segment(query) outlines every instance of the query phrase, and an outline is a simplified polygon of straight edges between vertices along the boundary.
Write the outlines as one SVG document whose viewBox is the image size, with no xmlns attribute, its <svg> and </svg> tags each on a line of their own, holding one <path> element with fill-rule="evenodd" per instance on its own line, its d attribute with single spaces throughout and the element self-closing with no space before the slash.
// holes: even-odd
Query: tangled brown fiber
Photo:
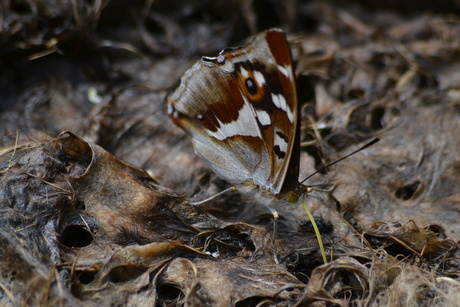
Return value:
<svg viewBox="0 0 460 307">
<path fill-rule="evenodd" d="M 137 2 L 103 1 L 3 1 L 0 8 L 0 293 L 0 306 L 48 305 L 71 306 L 371 306 L 456 306 L 460 298 L 460 137 L 460 56 L 460 8 L 451 0 L 433 8 L 430 1 L 374 3 L 303 1 L 157 1 Z M 305 199 L 323 236 L 329 262 L 323 265 L 316 238 L 302 208 L 294 204 L 278 208 L 281 217 L 275 243 L 271 242 L 272 228 L 271 212 L 235 191 L 196 207 L 189 203 L 207 198 L 228 187 L 196 155 L 187 136 L 168 120 L 163 97 L 174 87 L 182 72 L 202 55 L 212 55 L 274 25 L 286 30 L 295 62 L 302 114 L 301 177 L 306 177 L 320 167 L 347 154 L 376 136 L 382 140 L 376 145 L 310 178 L 311 191 Z"/>
</svg>

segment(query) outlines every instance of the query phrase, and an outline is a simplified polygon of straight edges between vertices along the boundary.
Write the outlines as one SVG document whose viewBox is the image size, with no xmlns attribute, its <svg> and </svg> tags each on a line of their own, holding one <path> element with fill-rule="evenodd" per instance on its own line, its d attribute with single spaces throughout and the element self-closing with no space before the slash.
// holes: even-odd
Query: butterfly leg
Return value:
<svg viewBox="0 0 460 307">
<path fill-rule="evenodd" d="M 275 242 L 277 230 L 278 224 L 279 214 L 274 208 L 270 207 L 269 207 L 271 214 L 272 212 L 273 218 L 273 225 L 272 240 L 273 245 Z"/>
<path fill-rule="evenodd" d="M 268 207 L 273 216 L 273 229 L 271 241 L 272 241 L 274 252 L 274 259 L 275 263 L 279 264 L 279 262 L 277 256 L 275 241 L 277 232 L 279 216 L 279 214 L 274 208 L 270 207 Z"/>
<path fill-rule="evenodd" d="M 212 200 L 230 191 L 234 191 L 238 189 L 235 187 L 230 187 L 208 198 L 201 201 L 195 202 L 190 202 L 191 205 L 194 206 L 200 205 L 207 202 Z"/>
</svg>

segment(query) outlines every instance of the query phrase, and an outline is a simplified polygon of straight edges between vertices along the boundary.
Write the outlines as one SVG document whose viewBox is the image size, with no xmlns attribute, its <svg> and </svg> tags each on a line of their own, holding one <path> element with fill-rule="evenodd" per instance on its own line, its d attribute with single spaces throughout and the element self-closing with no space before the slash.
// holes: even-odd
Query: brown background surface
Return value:
<svg viewBox="0 0 460 307">
<path fill-rule="evenodd" d="M 355 1 L 196 1 L 92 1 L 3 1 L 0 6 L 0 144 L 3 148 L 0 164 L 0 270 L 0 301 L 2 305 L 179 305 L 198 306 L 239 305 L 389 306 L 455 306 L 459 298 L 460 180 L 460 5 L 455 0 L 434 4 L 430 1 Z M 199 201 L 216 193 L 229 185 L 217 178 L 195 154 L 188 136 L 168 120 L 164 97 L 177 83 L 181 74 L 203 55 L 214 55 L 227 46 L 236 46 L 250 35 L 274 26 L 286 30 L 295 62 L 302 113 L 301 179 L 307 176 L 323 165 L 347 154 L 374 137 L 382 138 L 378 144 L 311 178 L 307 184 L 317 188 L 304 198 L 320 226 L 330 262 L 323 266 L 317 242 L 300 204 L 278 207 L 281 217 L 275 245 L 270 242 L 272 221 L 269 210 L 234 191 L 199 207 L 191 207 L 186 200 Z"/>
</svg>

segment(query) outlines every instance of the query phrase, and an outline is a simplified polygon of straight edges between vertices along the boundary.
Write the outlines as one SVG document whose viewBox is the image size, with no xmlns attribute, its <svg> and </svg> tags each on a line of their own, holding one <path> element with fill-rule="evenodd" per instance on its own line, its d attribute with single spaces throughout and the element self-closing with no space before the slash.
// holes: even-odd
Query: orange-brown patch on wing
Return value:
<svg viewBox="0 0 460 307">
<path fill-rule="evenodd" d="M 248 74 L 247 78 L 244 77 L 241 72 L 236 72 L 237 76 L 236 77 L 238 85 L 242 93 L 243 93 L 248 97 L 250 101 L 254 103 L 261 102 L 264 97 L 265 93 L 265 88 L 263 85 L 259 84 L 257 80 L 254 75 L 253 71 L 249 70 L 247 70 Z M 246 83 L 249 77 L 254 84 L 254 89 L 255 87 L 256 91 L 252 93 L 251 92 L 247 87 Z"/>
<path fill-rule="evenodd" d="M 194 117 L 194 121 L 206 129 L 212 132 L 215 132 L 219 130 L 222 124 L 228 124 L 237 120 L 239 116 L 239 111 L 244 107 L 244 101 L 242 97 L 237 84 L 233 79 L 225 83 L 228 86 L 220 86 L 220 99 L 211 104 L 207 104 L 208 109 L 199 113 Z"/>
<path fill-rule="evenodd" d="M 229 48 L 224 49 L 223 52 L 221 52 L 225 57 L 225 61 L 231 61 L 235 58 L 241 57 L 252 51 L 254 49 L 249 45 L 247 45 L 243 47 Z"/>
<path fill-rule="evenodd" d="M 291 80 L 287 77 L 281 74 L 280 75 L 280 80 L 282 85 L 284 96 L 286 100 L 288 106 L 293 113 L 296 114 L 298 110 L 297 101 L 297 94 L 295 84 L 293 87 L 293 82 L 295 82 L 295 80 Z"/>
<path fill-rule="evenodd" d="M 287 44 L 285 43 L 286 39 L 284 33 L 275 31 L 266 32 L 267 42 L 272 53 L 278 65 L 285 66 L 291 66 L 291 57 L 289 48 Z"/>
</svg>

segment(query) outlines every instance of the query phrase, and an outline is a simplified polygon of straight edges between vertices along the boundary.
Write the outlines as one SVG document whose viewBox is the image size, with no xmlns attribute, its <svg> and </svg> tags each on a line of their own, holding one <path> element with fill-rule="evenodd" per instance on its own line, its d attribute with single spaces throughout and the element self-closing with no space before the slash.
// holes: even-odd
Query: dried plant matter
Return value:
<svg viewBox="0 0 460 307">
<path fill-rule="evenodd" d="M 286 304 L 300 301 L 306 287 L 286 270 L 284 266 L 274 263 L 269 235 L 260 228 L 241 223 L 229 224 L 221 222 L 196 209 L 170 190 L 161 187 L 145 172 L 119 160 L 98 146 L 87 142 L 66 131 L 58 137 L 42 143 L 11 149 L 2 155 L 2 215 L 0 232 L 4 247 L 1 253 L 2 277 L 0 281 L 6 294 L 2 299 L 3 304 L 40 304 L 64 302 L 78 305 L 77 299 L 94 305 L 147 303 L 152 305 L 178 303 L 197 304 L 204 302 L 220 305 L 224 302 L 236 302 L 259 297 Z"/>
<path fill-rule="evenodd" d="M 435 6 L 423 1 L 369 2 L 366 7 L 343 1 L 331 4 L 318 1 L 159 1 L 140 2 L 86 1 L 3 1 L 0 5 L 0 115 L 0 216 L 0 305 L 187 305 L 290 306 L 296 304 L 318 306 L 454 306 L 458 304 L 460 261 L 458 243 L 460 239 L 459 131 L 460 125 L 459 32 L 458 6 L 447 0 Z M 271 244 L 271 213 L 235 191 L 198 207 L 188 204 L 216 194 L 226 187 L 195 154 L 188 137 L 168 120 L 163 99 L 185 70 L 202 55 L 211 55 L 273 25 L 286 30 L 295 61 L 302 115 L 301 177 L 306 177 L 321 166 L 347 154 L 371 138 L 380 137 L 380 143 L 314 176 L 307 182 L 314 190 L 305 198 L 321 230 L 330 262 L 323 266 L 312 230 L 300 205 L 292 205 L 276 208 L 281 215 L 275 243 Z"/>
</svg>

